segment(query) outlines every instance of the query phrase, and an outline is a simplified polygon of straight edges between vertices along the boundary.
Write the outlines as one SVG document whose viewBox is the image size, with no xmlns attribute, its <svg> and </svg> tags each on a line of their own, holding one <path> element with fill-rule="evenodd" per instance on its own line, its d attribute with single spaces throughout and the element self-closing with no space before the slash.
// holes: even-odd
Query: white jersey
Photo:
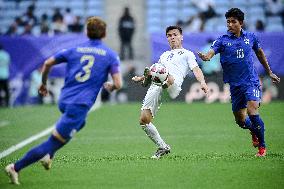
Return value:
<svg viewBox="0 0 284 189">
<path fill-rule="evenodd" d="M 198 66 L 195 55 L 190 51 L 183 48 L 181 49 L 175 49 L 168 51 L 165 52 L 160 56 L 159 63 L 163 64 L 168 70 L 169 74 L 173 76 L 175 80 L 175 84 L 179 87 L 181 87 L 182 83 L 183 83 L 184 79 L 187 75 L 193 68 Z"/>
<path fill-rule="evenodd" d="M 172 99 L 175 99 L 179 94 L 182 89 L 181 88 L 182 82 L 183 84 L 184 79 L 190 71 L 194 68 L 198 66 L 195 55 L 191 52 L 183 48 L 181 49 L 174 49 L 170 51 L 165 52 L 160 56 L 159 63 L 163 64 L 168 70 L 170 75 L 174 76 L 174 84 L 173 84 L 167 88 L 169 95 Z M 161 102 L 162 86 L 154 85 L 156 84 L 151 84 L 150 88 L 148 90 L 143 102 L 141 110 L 149 109 L 151 112 L 153 117 L 155 116 L 159 108 Z"/>
</svg>

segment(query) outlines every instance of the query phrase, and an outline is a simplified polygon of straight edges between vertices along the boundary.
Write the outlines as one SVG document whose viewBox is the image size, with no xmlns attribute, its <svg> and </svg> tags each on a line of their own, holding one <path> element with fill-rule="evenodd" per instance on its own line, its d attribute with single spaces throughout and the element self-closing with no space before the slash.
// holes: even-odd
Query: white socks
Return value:
<svg viewBox="0 0 284 189">
<path fill-rule="evenodd" d="M 154 125 L 150 122 L 150 123 L 145 125 L 141 125 L 143 130 L 144 130 L 146 134 L 157 146 L 161 148 L 165 148 L 167 145 L 163 140 L 160 135 L 158 131 Z"/>
</svg>

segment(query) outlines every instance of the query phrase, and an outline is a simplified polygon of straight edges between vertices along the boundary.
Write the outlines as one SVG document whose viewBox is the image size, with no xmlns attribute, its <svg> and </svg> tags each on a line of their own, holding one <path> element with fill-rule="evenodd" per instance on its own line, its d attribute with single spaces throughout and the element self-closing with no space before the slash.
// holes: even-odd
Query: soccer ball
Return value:
<svg viewBox="0 0 284 189">
<path fill-rule="evenodd" d="M 167 69 L 164 65 L 157 63 L 153 64 L 150 68 L 150 72 L 151 78 L 153 83 L 157 85 L 162 85 L 167 79 L 169 74 Z"/>
</svg>

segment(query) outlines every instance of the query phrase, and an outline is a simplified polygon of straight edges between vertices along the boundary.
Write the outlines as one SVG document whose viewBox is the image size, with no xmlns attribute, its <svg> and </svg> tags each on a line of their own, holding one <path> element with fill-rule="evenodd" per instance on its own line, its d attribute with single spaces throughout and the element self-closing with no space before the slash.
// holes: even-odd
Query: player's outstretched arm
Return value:
<svg viewBox="0 0 284 189">
<path fill-rule="evenodd" d="M 212 49 L 210 49 L 207 53 L 197 52 L 198 56 L 204 61 L 210 61 L 210 60 L 215 54 L 214 50 Z"/>
<path fill-rule="evenodd" d="M 260 47 L 255 53 L 258 59 L 263 66 L 265 68 L 266 72 L 269 76 L 273 82 L 274 83 L 278 83 L 280 82 L 280 78 L 271 71 L 273 70 L 271 70 L 266 57 L 264 52 Z"/>
<path fill-rule="evenodd" d="M 50 68 L 57 63 L 56 62 L 56 61 L 54 57 L 52 57 L 48 59 L 44 62 L 42 70 L 42 83 L 39 88 L 38 91 L 40 95 L 45 96 L 49 93 L 48 92 L 46 85 L 48 77 L 49 71 L 50 73 Z"/>
<path fill-rule="evenodd" d="M 132 81 L 139 83 L 139 82 L 143 82 L 143 81 L 145 77 L 143 76 L 134 76 L 133 78 L 132 76 Z"/>
<path fill-rule="evenodd" d="M 137 83 L 142 83 L 140 84 L 144 87 L 146 87 L 151 83 L 151 79 L 150 70 L 147 66 L 144 71 L 143 76 L 134 76 L 132 79 L 133 81 Z"/>
<path fill-rule="evenodd" d="M 202 70 L 197 66 L 194 68 L 192 69 L 194 70 L 192 70 L 196 78 L 200 83 L 201 84 L 201 88 L 204 92 L 206 95 L 207 97 L 208 95 L 208 90 L 209 92 L 208 88 L 207 84 L 206 84 Z"/>
</svg>

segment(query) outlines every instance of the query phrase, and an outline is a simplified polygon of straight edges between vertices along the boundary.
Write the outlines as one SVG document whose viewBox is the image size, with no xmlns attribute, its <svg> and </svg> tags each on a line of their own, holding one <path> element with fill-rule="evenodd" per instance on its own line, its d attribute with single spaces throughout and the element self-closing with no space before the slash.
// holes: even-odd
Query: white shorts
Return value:
<svg viewBox="0 0 284 189">
<path fill-rule="evenodd" d="M 181 90 L 182 90 L 180 86 L 179 86 L 175 83 L 171 85 L 167 88 L 167 92 L 168 92 L 170 97 L 173 99 L 175 99 L 179 94 Z"/>
<path fill-rule="evenodd" d="M 161 104 L 161 100 L 162 90 L 163 92 L 162 86 L 158 86 L 154 84 L 151 84 L 143 101 L 141 110 L 149 109 L 151 111 L 153 119 L 156 114 Z"/>
<path fill-rule="evenodd" d="M 156 84 L 151 84 L 143 101 L 141 110 L 149 109 L 151 112 L 153 119 L 157 112 L 160 107 L 161 103 L 161 98 L 163 89 L 162 86 L 154 85 Z M 182 89 L 175 83 L 168 87 L 167 91 L 172 99 L 175 99 L 179 94 Z"/>
</svg>

